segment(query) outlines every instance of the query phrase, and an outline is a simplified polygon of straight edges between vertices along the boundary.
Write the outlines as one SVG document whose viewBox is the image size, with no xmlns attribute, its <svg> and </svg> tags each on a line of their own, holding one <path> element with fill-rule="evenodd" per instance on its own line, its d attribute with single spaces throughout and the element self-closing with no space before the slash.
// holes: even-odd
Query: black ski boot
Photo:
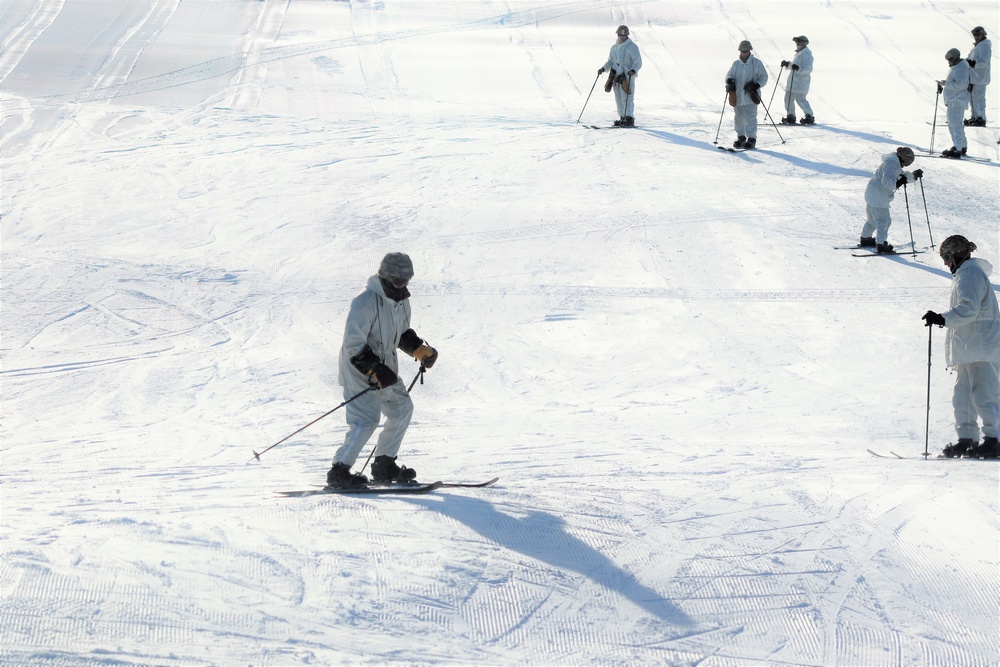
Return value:
<svg viewBox="0 0 1000 667">
<path fill-rule="evenodd" d="M 621 117 L 617 120 L 613 122 L 613 126 L 617 127 L 621 127 L 624 126 L 625 117 Z"/>
<path fill-rule="evenodd" d="M 895 254 L 894 247 L 887 242 L 883 243 L 878 243 L 876 246 L 876 250 L 878 254 Z"/>
<path fill-rule="evenodd" d="M 329 488 L 359 488 L 368 485 L 368 478 L 364 475 L 352 473 L 349 466 L 342 463 L 335 463 L 327 474 L 327 484 Z"/>
<path fill-rule="evenodd" d="M 734 142 L 733 147 L 738 149 L 740 148 L 744 148 L 747 139 L 744 135 L 739 135 L 736 141 Z"/>
<path fill-rule="evenodd" d="M 800 125 L 815 125 L 815 119 L 812 115 L 808 114 L 800 121 Z"/>
<path fill-rule="evenodd" d="M 752 137 L 746 139 L 744 146 L 747 149 L 755 149 L 756 145 L 756 138 Z"/>
<path fill-rule="evenodd" d="M 995 437 L 984 437 L 982 444 L 975 446 L 971 446 L 968 450 L 966 455 L 970 458 L 987 459 L 996 459 L 1000 458 L 1000 441 Z"/>
<path fill-rule="evenodd" d="M 796 124 L 796 118 L 794 114 L 789 114 L 780 120 L 780 124 L 787 125 L 792 125 Z"/>
<path fill-rule="evenodd" d="M 861 236 L 859 243 L 859 247 L 870 247 L 875 248 L 877 245 L 875 237 L 869 237 Z"/>
<path fill-rule="evenodd" d="M 405 466 L 401 467 L 395 463 L 396 457 L 383 456 L 376 456 L 372 464 L 371 473 L 374 482 L 384 483 L 387 482 L 412 482 L 416 477 L 416 471 Z"/>
<path fill-rule="evenodd" d="M 970 120 L 969 126 L 976 127 L 986 127 L 986 122 L 985 118 L 981 117 L 977 117 Z"/>
<path fill-rule="evenodd" d="M 977 448 L 977 443 L 971 439 L 967 438 L 959 438 L 957 443 L 948 445 L 943 448 L 942 453 L 945 458 L 960 458 L 966 456 L 969 450 Z"/>
<path fill-rule="evenodd" d="M 954 146 L 942 152 L 941 156 L 948 158 L 956 159 L 960 159 L 964 153 L 964 150 L 959 150 Z"/>
<path fill-rule="evenodd" d="M 634 117 L 630 116 L 625 116 L 622 120 L 621 127 L 634 127 L 635 125 Z"/>
</svg>

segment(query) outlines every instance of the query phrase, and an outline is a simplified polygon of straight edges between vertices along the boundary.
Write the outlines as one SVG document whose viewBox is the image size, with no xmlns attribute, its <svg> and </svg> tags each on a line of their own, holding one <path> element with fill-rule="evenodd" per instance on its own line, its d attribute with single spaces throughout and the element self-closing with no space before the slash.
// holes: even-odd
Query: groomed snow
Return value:
<svg viewBox="0 0 1000 667">
<path fill-rule="evenodd" d="M 954 439 L 942 330 L 922 327 L 922 313 L 947 308 L 950 277 L 930 244 L 960 232 L 1000 269 L 998 82 L 989 89 L 988 128 L 969 128 L 969 152 L 993 163 L 928 159 L 951 144 L 933 83 L 947 74 L 946 50 L 969 51 L 973 25 L 1000 32 L 996 2 L 431 0 L 4 0 L 0 5 L 2 136 L 2 442 L 0 446 L 0 663 L 7 665 L 743 665 L 1000 665 L 1000 479 L 996 462 L 923 460 L 927 418 L 931 452 Z M 343 401 L 335 370 L 346 308 L 386 252 L 398 249 L 414 258 L 413 328 L 440 351 L 440 361 L 412 391 L 417 410 L 400 459 L 426 480 L 502 480 L 489 490 L 446 489 L 420 497 L 280 499 L 272 492 L 321 484 L 345 429 L 340 411 L 253 461 L 252 456 Z M 723 78 L 746 37 L 771 74 L 765 97 L 804 32 L 817 59 L 810 97 L 819 126 L 760 128 L 758 152 L 724 155 L 715 145 L 733 142 Z M 929 250 L 916 256 L 856 259 L 832 246 L 856 243 L 864 216 L 863 190 L 882 153 L 913 146 L 925 180 L 894 200 L 891 242 Z M 575 123 L 622 22 L 642 50 L 634 130 L 590 130 L 615 118 L 613 100 L 598 85 Z"/>
</svg>

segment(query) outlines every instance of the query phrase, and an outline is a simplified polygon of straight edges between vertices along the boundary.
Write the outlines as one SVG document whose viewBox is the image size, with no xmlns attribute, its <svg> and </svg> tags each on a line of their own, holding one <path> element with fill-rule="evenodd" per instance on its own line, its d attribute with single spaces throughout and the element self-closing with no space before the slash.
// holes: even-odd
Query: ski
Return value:
<svg viewBox="0 0 1000 667">
<path fill-rule="evenodd" d="M 588 125 L 584 126 L 590 129 L 600 130 L 607 129 L 634 129 L 639 127 L 635 125 L 623 127 L 619 126 L 604 126 Z"/>
<path fill-rule="evenodd" d="M 483 488 L 491 486 L 499 481 L 499 477 L 495 477 L 487 481 L 471 483 L 447 482 L 434 482 L 435 488 Z M 431 486 L 432 484 L 422 484 L 418 482 L 388 483 L 380 483 L 376 482 L 364 488 L 381 490 L 397 488 L 408 489 L 418 487 Z M 314 485 L 316 488 L 312 490 L 313 494 L 326 492 L 331 493 L 336 493 L 351 492 L 351 489 L 344 490 L 330 489 L 321 485 Z M 287 495 L 294 493 L 302 494 L 300 492 L 279 492 Z M 420 491 L 402 491 L 403 493 Z"/>
<path fill-rule="evenodd" d="M 919 155 L 916 157 L 926 158 L 945 159 L 957 162 L 962 162 L 966 161 L 984 164 L 994 164 L 993 160 L 987 158 L 983 158 L 965 155 L 960 158 L 952 158 L 942 155 Z"/>
<path fill-rule="evenodd" d="M 737 149 L 737 148 L 726 147 L 722 146 L 716 146 L 720 150 L 726 151 L 730 153 L 741 153 L 752 149 L 741 148 Z"/>
<path fill-rule="evenodd" d="M 904 252 L 881 253 L 873 252 L 868 252 L 860 254 L 852 253 L 851 257 L 897 257 L 921 254 L 927 251 L 923 250 L 909 250 Z"/>
<path fill-rule="evenodd" d="M 880 458 L 889 459 L 901 459 L 906 458 L 894 453 L 890 451 L 891 456 L 879 453 L 874 451 L 870 449 L 867 449 L 867 452 L 873 456 Z"/>
<path fill-rule="evenodd" d="M 499 476 L 485 482 L 475 483 L 453 483 L 445 482 L 441 483 L 441 488 L 482 488 L 491 486 L 499 480 Z"/>
<path fill-rule="evenodd" d="M 350 488 L 327 488 L 293 491 L 276 491 L 277 494 L 283 497 L 302 497 L 327 494 L 340 495 L 373 495 L 396 494 L 402 495 L 426 493 L 444 487 L 444 482 L 439 481 L 431 483 L 405 484 L 395 485 L 373 485 Z"/>
<path fill-rule="evenodd" d="M 866 248 L 871 248 L 874 246 L 863 246 L 859 244 L 854 245 L 846 246 L 833 246 L 832 245 L 833 249 L 854 250 L 860 250 Z M 906 243 L 902 244 L 894 247 L 904 248 L 912 245 L 911 241 Z M 910 253 L 907 250 L 906 254 Z"/>
</svg>

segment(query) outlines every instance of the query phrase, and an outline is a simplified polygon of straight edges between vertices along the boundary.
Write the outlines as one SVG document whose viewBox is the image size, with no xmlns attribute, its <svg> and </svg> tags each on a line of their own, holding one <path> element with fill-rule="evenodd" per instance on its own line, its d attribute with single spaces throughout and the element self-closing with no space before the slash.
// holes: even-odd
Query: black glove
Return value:
<svg viewBox="0 0 1000 667">
<path fill-rule="evenodd" d="M 920 318 L 925 321 L 925 326 L 929 327 L 933 325 L 937 325 L 940 327 L 944 327 L 946 323 L 942 315 L 929 310 Z"/>
<path fill-rule="evenodd" d="M 897 189 L 904 185 L 907 181 L 906 176 L 902 174 L 896 182 L 895 187 Z"/>
<path fill-rule="evenodd" d="M 395 385 L 399 379 L 396 373 L 387 366 L 383 364 L 379 363 L 369 375 L 370 381 L 376 383 L 382 389 Z"/>
<path fill-rule="evenodd" d="M 726 78 L 726 91 L 729 92 L 735 91 L 736 87 L 735 86 L 735 79 L 731 78 Z"/>
<path fill-rule="evenodd" d="M 758 90 L 760 87 L 760 85 L 754 81 L 750 81 L 743 86 L 744 90 L 748 92 Z"/>
<path fill-rule="evenodd" d="M 413 329 L 408 329 L 401 335 L 398 347 L 421 363 L 425 369 L 430 369 L 436 361 L 438 355 L 437 351 L 423 340 L 419 338 Z"/>
<path fill-rule="evenodd" d="M 943 92 L 943 87 L 941 83 L 937 83 L 937 94 L 942 94 Z"/>
<path fill-rule="evenodd" d="M 923 173 L 922 169 L 917 169 L 912 172 L 915 179 L 919 179 L 922 178 Z"/>
<path fill-rule="evenodd" d="M 786 60 L 782 60 L 780 66 L 783 68 L 787 68 L 790 64 L 790 62 Z"/>
<path fill-rule="evenodd" d="M 369 378 L 369 382 L 383 388 L 394 385 L 398 381 L 398 377 L 389 367 L 385 366 L 373 351 L 366 345 L 359 353 L 350 359 L 351 363 L 356 369 Z"/>
<path fill-rule="evenodd" d="M 634 70 L 630 70 L 628 74 L 630 78 L 631 77 L 635 77 L 636 75 L 636 71 Z M 971 85 L 970 88 L 971 90 Z"/>
<path fill-rule="evenodd" d="M 970 67 L 975 68 L 976 66 L 976 61 L 974 60 L 969 59 L 968 62 L 970 66 Z"/>
<path fill-rule="evenodd" d="M 606 71 L 604 67 L 602 67 L 598 70 L 597 74 L 600 75 L 604 73 Z"/>
<path fill-rule="evenodd" d="M 793 64 L 792 63 L 791 68 L 793 71 L 797 71 L 800 69 L 799 65 L 795 64 Z"/>
</svg>

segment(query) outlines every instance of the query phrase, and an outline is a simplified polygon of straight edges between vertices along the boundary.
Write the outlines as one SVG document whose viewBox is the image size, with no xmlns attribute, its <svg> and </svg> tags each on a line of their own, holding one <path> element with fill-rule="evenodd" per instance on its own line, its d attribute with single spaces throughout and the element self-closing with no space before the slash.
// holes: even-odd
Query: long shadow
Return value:
<svg viewBox="0 0 1000 667">
<path fill-rule="evenodd" d="M 469 527 L 491 542 L 539 561 L 561 569 L 579 573 L 607 589 L 621 595 L 657 618 L 677 626 L 693 626 L 694 622 L 678 607 L 655 591 L 637 581 L 634 577 L 617 566 L 608 558 L 565 530 L 566 522 L 559 517 L 545 512 L 533 511 L 523 518 L 516 518 L 499 511 L 490 503 L 474 498 L 445 495 L 434 498 L 412 498 L 412 502 L 442 514 Z"/>
<path fill-rule="evenodd" d="M 747 160 L 752 160 L 754 154 L 764 154 L 785 160 L 799 167 L 825 174 L 839 174 L 843 175 L 869 178 L 872 172 L 841 167 L 827 163 L 808 160 L 784 153 L 759 148 L 754 151 L 739 153 L 733 156 Z M 705 141 L 693 139 L 669 132 L 644 128 L 638 128 L 642 131 L 673 144 L 708 150 L 718 150 L 716 145 L 706 143 Z"/>
</svg>

